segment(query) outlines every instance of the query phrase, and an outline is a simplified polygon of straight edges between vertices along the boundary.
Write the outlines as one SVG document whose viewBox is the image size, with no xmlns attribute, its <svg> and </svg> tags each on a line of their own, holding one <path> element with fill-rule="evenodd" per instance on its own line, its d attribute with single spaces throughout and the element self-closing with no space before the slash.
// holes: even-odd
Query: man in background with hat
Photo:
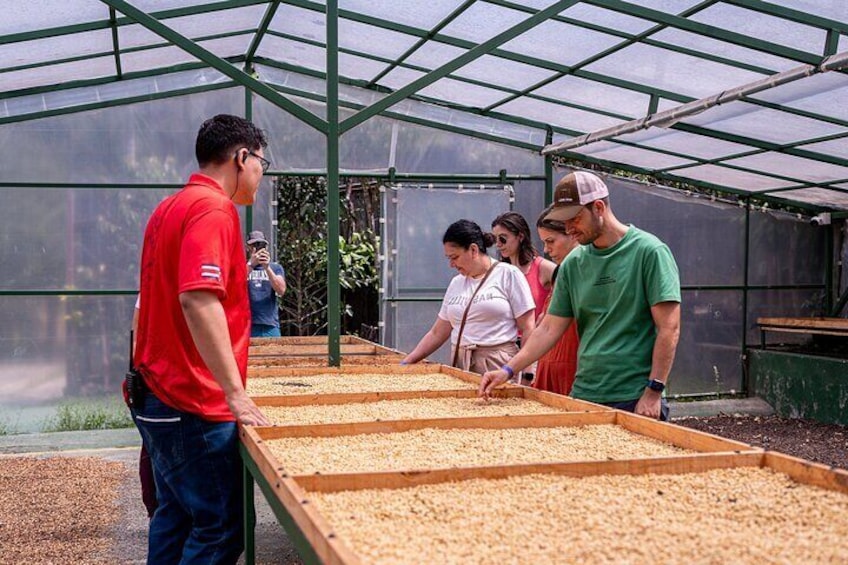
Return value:
<svg viewBox="0 0 848 565">
<path fill-rule="evenodd" d="M 277 298 L 286 292 L 285 272 L 279 264 L 271 262 L 270 254 L 268 250 L 268 242 L 261 231 L 251 231 L 247 243 L 251 257 L 248 262 L 248 288 L 250 300 L 251 318 L 251 337 L 276 337 L 281 336 Z"/>
<path fill-rule="evenodd" d="M 548 313 L 518 354 L 501 369 L 484 373 L 479 390 L 480 396 L 488 396 L 494 388 L 539 358 L 553 346 L 573 321 L 577 322 L 580 339 L 577 374 L 572 393 L 573 397 L 664 420 L 668 419 L 668 406 L 663 396 L 679 338 L 681 294 L 678 269 L 669 248 L 654 235 L 620 222 L 612 212 L 607 185 L 595 174 L 579 171 L 564 176 L 556 186 L 554 201 L 544 219 L 563 221 L 567 230 L 581 245 L 564 260 L 558 273 Z"/>
</svg>

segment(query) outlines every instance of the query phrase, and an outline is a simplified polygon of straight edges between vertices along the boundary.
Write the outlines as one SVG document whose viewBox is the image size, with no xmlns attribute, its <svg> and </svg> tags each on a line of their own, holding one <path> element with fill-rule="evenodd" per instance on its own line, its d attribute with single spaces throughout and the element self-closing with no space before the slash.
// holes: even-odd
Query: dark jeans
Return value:
<svg viewBox="0 0 848 565">
<path fill-rule="evenodd" d="M 635 409 L 638 402 L 638 399 L 630 401 L 611 403 L 602 403 L 606 406 L 630 412 L 635 412 Z M 661 402 L 660 421 L 668 421 L 669 415 L 669 406 L 666 398 L 662 398 Z"/>
<path fill-rule="evenodd" d="M 279 326 L 268 325 L 262 324 L 253 324 L 251 327 L 251 337 L 281 337 L 281 332 Z"/>
<path fill-rule="evenodd" d="M 170 408 L 149 392 L 142 408 L 133 410 L 133 417 L 152 460 L 158 505 L 149 526 L 148 564 L 204 563 L 227 564 L 236 562 L 243 549 L 242 467 L 238 449 L 237 425 L 233 422 L 216 423 Z"/>
</svg>

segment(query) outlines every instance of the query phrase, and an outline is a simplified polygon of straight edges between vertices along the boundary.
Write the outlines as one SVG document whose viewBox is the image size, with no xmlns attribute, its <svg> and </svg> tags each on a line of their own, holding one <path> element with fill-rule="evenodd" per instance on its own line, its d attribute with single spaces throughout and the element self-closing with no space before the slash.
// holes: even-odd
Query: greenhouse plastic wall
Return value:
<svg viewBox="0 0 848 565">
<path fill-rule="evenodd" d="M 405 351 L 411 351 L 436 320 L 441 300 L 450 281 L 456 274 L 445 257 L 442 236 L 449 225 L 460 218 L 476 221 L 486 232 L 492 218 L 510 209 L 511 188 L 490 185 L 486 188 L 429 187 L 425 184 L 411 184 L 391 187 L 384 192 L 383 205 L 386 220 L 383 244 L 384 259 L 381 264 L 383 276 L 382 310 L 386 345 Z M 441 362 L 449 362 L 449 343 L 429 358 Z M 495 248 L 489 248 L 490 255 L 494 256 Z"/>
<path fill-rule="evenodd" d="M 0 289 L 41 294 L 1 297 L 0 320 L 0 426 L 16 431 L 37 431 L 43 424 L 44 406 L 81 398 L 118 398 L 120 383 L 127 368 L 129 331 L 137 286 L 140 249 L 146 219 L 159 201 L 179 187 L 196 167 L 193 144 L 200 123 L 217 112 L 244 114 L 244 91 L 232 89 L 112 108 L 7 125 L 0 128 L 3 183 L 78 183 L 84 188 L 0 188 L 0 260 L 5 267 L 0 274 Z M 126 188 L 123 184 L 170 184 L 173 188 Z M 61 291 L 101 293 L 90 295 L 58 295 Z M 19 156 L 21 147 L 26 148 L 26 158 Z"/>
</svg>

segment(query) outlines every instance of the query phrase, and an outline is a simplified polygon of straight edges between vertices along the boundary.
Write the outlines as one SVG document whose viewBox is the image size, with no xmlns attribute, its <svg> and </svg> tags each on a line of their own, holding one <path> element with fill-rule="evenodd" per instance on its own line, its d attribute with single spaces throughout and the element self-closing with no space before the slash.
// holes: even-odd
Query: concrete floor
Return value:
<svg viewBox="0 0 848 565">
<path fill-rule="evenodd" d="M 123 463 L 128 469 L 127 478 L 119 488 L 118 498 L 121 515 L 114 532 L 115 548 L 108 560 L 118 563 L 144 563 L 146 555 L 147 517 L 141 499 L 137 470 L 140 439 L 136 429 L 26 434 L 0 436 L 0 456 L 27 455 L 41 457 L 59 456 L 74 457 L 95 457 Z M 257 517 L 256 540 L 257 562 L 270 565 L 291 565 L 300 563 L 295 550 L 257 486 L 255 496 Z M 760 398 L 719 400 L 691 402 L 670 402 L 672 419 L 691 417 L 705 417 L 721 414 L 769 415 L 773 413 L 772 408 Z"/>
</svg>

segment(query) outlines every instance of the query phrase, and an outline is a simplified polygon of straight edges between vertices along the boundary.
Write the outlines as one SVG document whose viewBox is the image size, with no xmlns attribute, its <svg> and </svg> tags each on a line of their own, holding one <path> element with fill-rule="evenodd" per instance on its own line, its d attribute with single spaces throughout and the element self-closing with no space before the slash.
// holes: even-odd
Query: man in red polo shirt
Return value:
<svg viewBox="0 0 848 565">
<path fill-rule="evenodd" d="M 245 392 L 250 319 L 244 248 L 236 205 L 251 205 L 268 164 L 262 153 L 267 144 L 262 132 L 244 118 L 220 114 L 203 123 L 196 139 L 196 154 L 199 168 L 182 190 L 163 201 L 153 213 L 146 228 L 142 253 L 140 314 L 134 364 L 147 391 L 132 408 L 133 417 L 152 459 L 159 505 L 149 525 L 148 563 L 202 562 L 207 563 L 235 563 L 243 549 L 241 483 L 241 469 L 236 422 L 251 425 L 270 424 Z"/>
</svg>

